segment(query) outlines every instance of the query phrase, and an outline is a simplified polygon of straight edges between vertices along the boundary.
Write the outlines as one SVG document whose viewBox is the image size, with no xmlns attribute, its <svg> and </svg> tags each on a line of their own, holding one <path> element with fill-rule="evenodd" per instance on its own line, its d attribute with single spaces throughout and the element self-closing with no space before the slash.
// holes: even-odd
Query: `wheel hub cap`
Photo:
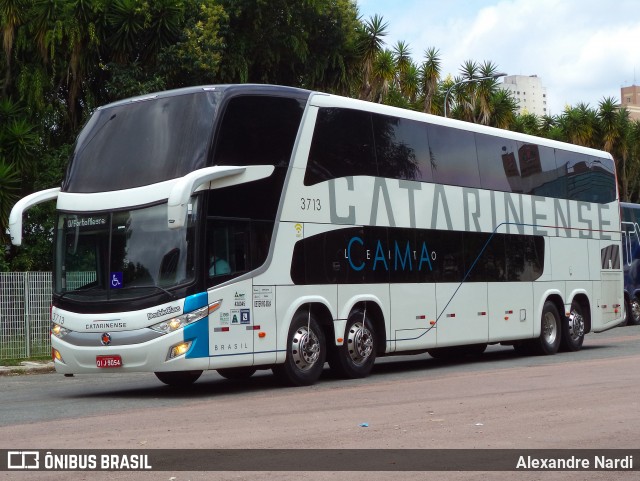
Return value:
<svg viewBox="0 0 640 481">
<path fill-rule="evenodd" d="M 569 328 L 570 336 L 575 340 L 579 339 L 584 333 L 584 320 L 582 316 L 575 311 L 571 311 L 569 318 Z"/>
<path fill-rule="evenodd" d="M 320 354 L 320 346 L 318 338 L 314 332 L 307 329 L 307 327 L 302 327 L 296 331 L 292 344 L 292 354 L 295 364 L 299 369 L 304 371 L 309 369 L 318 361 Z"/>
<path fill-rule="evenodd" d="M 542 329 L 543 335 L 546 342 L 550 344 L 554 344 L 557 334 L 557 327 L 554 316 L 548 312 L 544 318 Z"/>
<path fill-rule="evenodd" d="M 371 355 L 373 348 L 373 339 L 370 331 L 360 322 L 356 322 L 350 328 L 347 341 L 349 354 L 353 362 L 358 365 L 363 364 Z"/>
</svg>

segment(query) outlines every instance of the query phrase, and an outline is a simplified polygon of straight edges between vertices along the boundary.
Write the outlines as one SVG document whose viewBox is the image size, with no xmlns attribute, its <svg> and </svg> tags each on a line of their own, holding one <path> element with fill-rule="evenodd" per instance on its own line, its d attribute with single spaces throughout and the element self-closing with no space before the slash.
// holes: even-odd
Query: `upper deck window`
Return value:
<svg viewBox="0 0 640 481">
<path fill-rule="evenodd" d="M 192 171 L 206 166 L 206 157 L 216 111 L 217 101 L 215 92 L 197 92 L 121 104 L 96 111 L 78 137 L 63 190 L 70 192 L 88 193 L 119 190 L 143 186 L 180 177 Z"/>
</svg>

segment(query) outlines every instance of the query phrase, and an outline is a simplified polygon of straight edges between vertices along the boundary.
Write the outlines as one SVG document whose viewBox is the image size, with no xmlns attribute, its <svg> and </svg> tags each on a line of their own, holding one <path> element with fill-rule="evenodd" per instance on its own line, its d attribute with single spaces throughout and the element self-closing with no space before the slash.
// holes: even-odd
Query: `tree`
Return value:
<svg viewBox="0 0 640 481">
<path fill-rule="evenodd" d="M 372 83 L 372 79 L 375 61 L 378 56 L 383 50 L 384 43 L 383 38 L 387 33 L 388 24 L 383 22 L 383 18 L 377 15 L 366 21 L 360 31 L 359 48 L 359 52 L 362 64 L 362 77 L 359 98 L 363 100 L 371 100 L 373 88 Z"/>
<path fill-rule="evenodd" d="M 14 204 L 19 198 L 19 192 L 20 180 L 17 169 L 12 165 L 7 163 L 2 159 L 0 159 L 0 224 L 3 228 L 0 232 L 0 243 L 4 243 L 8 241 L 6 236 L 4 227 L 8 226 L 8 219 L 9 213 Z"/>
<path fill-rule="evenodd" d="M 228 22 L 220 27 L 221 35 L 224 40 L 218 80 L 222 82 L 254 82 L 309 87 L 326 86 L 332 89 L 343 89 L 352 82 L 349 77 L 353 72 L 353 57 L 357 43 L 357 8 L 352 0 L 320 0 L 300 2 L 289 0 L 218 0 L 228 16 Z"/>
<path fill-rule="evenodd" d="M 441 73 L 441 60 L 439 56 L 439 50 L 432 47 L 425 51 L 425 60 L 420 70 L 421 76 L 421 84 L 424 97 L 424 101 L 423 112 L 428 113 L 438 113 L 433 108 L 433 100 L 435 95 L 436 95 Z"/>
<path fill-rule="evenodd" d="M 5 54 L 6 70 L 5 79 L 2 91 L 3 96 L 6 95 L 12 76 L 12 68 L 13 46 L 17 27 L 24 22 L 27 0 L 0 0 L 0 31 L 2 32 L 3 44 L 3 50 Z"/>
</svg>

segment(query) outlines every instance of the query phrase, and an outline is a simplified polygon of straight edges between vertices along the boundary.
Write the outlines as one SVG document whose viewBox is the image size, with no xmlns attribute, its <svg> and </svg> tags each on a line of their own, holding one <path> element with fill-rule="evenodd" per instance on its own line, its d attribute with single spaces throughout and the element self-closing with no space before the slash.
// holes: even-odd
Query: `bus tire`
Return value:
<svg viewBox="0 0 640 481">
<path fill-rule="evenodd" d="M 629 312 L 627 317 L 628 321 L 627 320 L 628 325 L 640 325 L 640 300 L 634 296 L 631 300 L 629 304 Z"/>
<path fill-rule="evenodd" d="M 543 307 L 541 319 L 541 333 L 539 337 L 533 344 L 535 354 L 543 355 L 551 355 L 557 353 L 559 349 L 561 340 L 561 322 L 557 307 L 552 301 L 546 301 Z"/>
<path fill-rule="evenodd" d="M 329 364 L 332 370 L 340 377 L 350 379 L 363 378 L 369 375 L 373 367 L 376 356 L 376 344 L 375 331 L 372 323 L 368 316 L 361 310 L 355 310 L 350 313 L 345 329 L 344 340 L 342 346 L 335 346 L 329 357 Z"/>
<path fill-rule="evenodd" d="M 625 293 L 624 302 L 624 320 L 616 327 L 623 327 L 629 325 L 630 317 L 631 316 L 630 301 L 626 294 Z"/>
<path fill-rule="evenodd" d="M 195 370 L 193 371 L 183 371 L 161 372 L 155 372 L 156 377 L 162 382 L 167 385 L 175 387 L 184 387 L 193 384 L 201 375 L 203 371 L 201 370 Z"/>
<path fill-rule="evenodd" d="M 254 367 L 246 366 L 248 367 L 227 368 L 219 369 L 217 370 L 218 374 L 226 379 L 231 380 L 242 380 L 250 378 L 256 371 Z"/>
<path fill-rule="evenodd" d="M 561 350 L 566 351 L 574 352 L 580 350 L 584 341 L 584 334 L 585 324 L 581 306 L 574 301 L 571 306 L 570 315 L 567 317 L 563 317 L 562 323 Z"/>
<path fill-rule="evenodd" d="M 529 356 L 534 354 L 534 347 L 533 342 L 536 340 L 524 340 L 522 341 L 518 341 L 513 344 L 514 349 L 517 354 L 523 356 Z"/>
<path fill-rule="evenodd" d="M 272 368 L 273 373 L 283 384 L 291 386 L 305 386 L 314 384 L 322 372 L 326 357 L 326 349 L 325 336 L 323 331 L 313 315 L 306 312 L 300 311 L 294 317 L 291 324 L 287 340 L 287 350 L 285 362 Z"/>
</svg>

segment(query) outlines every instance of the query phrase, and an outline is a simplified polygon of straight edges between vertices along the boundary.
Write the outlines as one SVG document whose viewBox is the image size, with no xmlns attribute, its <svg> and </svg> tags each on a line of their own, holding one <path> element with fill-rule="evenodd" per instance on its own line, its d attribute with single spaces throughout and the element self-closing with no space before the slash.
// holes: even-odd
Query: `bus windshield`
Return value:
<svg viewBox="0 0 640 481">
<path fill-rule="evenodd" d="M 102 300 L 136 298 L 157 293 L 191 282 L 194 278 L 194 257 L 195 245 L 194 222 L 190 221 L 184 229 L 168 230 L 166 218 L 167 207 L 165 203 L 134 210 L 94 213 L 59 213 L 57 224 L 56 264 L 54 282 L 54 292 L 65 297 L 92 301 Z M 191 220 L 195 211 L 195 198 L 192 200 Z"/>
</svg>

